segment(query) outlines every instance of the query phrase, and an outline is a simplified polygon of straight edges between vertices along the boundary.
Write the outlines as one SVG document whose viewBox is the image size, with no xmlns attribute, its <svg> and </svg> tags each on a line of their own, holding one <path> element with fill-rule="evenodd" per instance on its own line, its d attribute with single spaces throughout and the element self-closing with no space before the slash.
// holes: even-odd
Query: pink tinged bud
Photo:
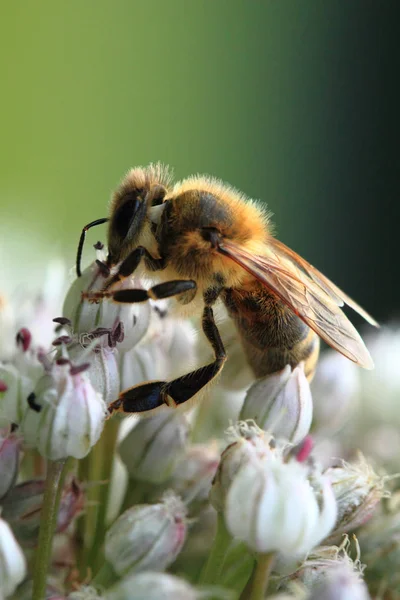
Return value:
<svg viewBox="0 0 400 600">
<path fill-rule="evenodd" d="M 285 439 L 297 445 L 308 434 L 311 425 L 313 410 L 312 398 L 309 385 L 304 373 L 303 365 L 299 365 L 293 371 L 288 364 L 283 370 L 262 379 L 253 384 L 247 393 L 240 416 L 241 419 L 253 419 L 262 429 L 270 431 L 275 437 Z"/>
<path fill-rule="evenodd" d="M 156 484 L 165 482 L 170 476 L 178 461 L 181 457 L 185 448 L 190 430 L 189 424 L 185 415 L 178 411 L 170 409 L 155 415 L 149 418 L 140 420 L 137 424 L 128 434 L 119 447 L 119 452 L 131 478 Z"/>
<path fill-rule="evenodd" d="M 60 501 L 57 519 L 56 531 L 59 533 L 65 531 L 69 526 L 75 517 L 79 516 L 84 509 L 85 497 L 82 487 L 74 477 L 63 489 Z"/>
<path fill-rule="evenodd" d="M 307 469 L 297 462 L 284 463 L 277 460 L 253 463 L 249 463 L 242 468 L 235 478 L 227 495 L 225 515 L 227 525 L 230 532 L 248 545 L 251 550 L 264 553 L 276 551 L 286 555 L 304 555 L 320 542 L 331 530 L 335 522 L 337 513 L 336 505 L 332 490 L 328 481 L 321 477 L 319 491 L 315 491 L 307 479 Z"/>
<path fill-rule="evenodd" d="M 208 500 L 212 482 L 219 464 L 220 455 L 216 444 L 212 443 L 208 445 L 199 444 L 190 446 L 177 464 L 170 482 L 171 486 L 174 490 L 182 498 L 186 505 L 190 505 L 191 514 L 195 511 L 205 507 Z"/>
<path fill-rule="evenodd" d="M 82 276 L 74 281 L 66 296 L 63 309 L 63 316 L 70 320 L 72 331 L 76 334 L 80 334 L 86 344 L 90 339 L 90 332 L 99 327 L 113 329 L 118 323 L 122 321 L 124 334 L 122 342 L 118 343 L 118 348 L 125 351 L 137 344 L 146 332 L 150 321 L 150 307 L 148 302 L 133 304 L 123 304 L 114 302 L 109 299 L 104 299 L 95 304 L 82 299 L 82 293 L 87 291 L 96 292 L 100 291 L 104 286 L 106 279 L 96 263 L 92 263 L 82 274 Z M 113 286 L 113 290 L 128 288 L 135 288 L 144 289 L 137 279 L 128 278 Z M 99 338 L 103 346 L 108 344 L 107 335 Z"/>
<path fill-rule="evenodd" d="M 16 589 L 26 576 L 26 561 L 24 555 L 13 534 L 9 526 L 4 520 L 0 518 L 0 593 L 7 597 L 14 593 Z"/>
<path fill-rule="evenodd" d="M 342 467 L 332 467 L 326 470 L 325 474 L 331 481 L 338 508 L 338 512 L 337 521 L 333 532 L 333 536 L 352 531 L 369 520 L 380 502 L 381 498 L 385 496 L 384 483 L 384 479 L 376 474 L 361 454 L 357 462 L 352 464 L 344 462 Z"/>
<path fill-rule="evenodd" d="M 234 441 L 229 445 L 225 449 L 222 453 L 220 463 L 213 481 L 210 493 L 210 501 L 214 508 L 219 512 L 224 509 L 227 494 L 231 485 L 241 468 L 243 466 L 250 462 L 255 462 L 272 459 L 277 451 L 273 446 L 273 441 L 271 437 L 255 425 L 244 422 L 240 422 L 236 427 L 231 428 L 230 435 Z"/>
<path fill-rule="evenodd" d="M 102 397 L 94 389 L 86 373 L 71 374 L 70 365 L 54 365 L 51 372 L 40 379 L 29 402 L 30 410 L 27 411 L 21 424 L 21 429 L 26 443 L 37 448 L 41 455 L 52 460 L 58 460 L 71 456 L 78 459 L 84 457 L 99 438 L 103 427 L 106 414 L 106 406 Z"/>
<path fill-rule="evenodd" d="M 15 435 L 11 434 L 8 429 L 0 429 L 0 500 L 6 495 L 13 486 L 16 480 L 18 474 L 19 460 L 19 447 L 20 445 Z"/>
<path fill-rule="evenodd" d="M 314 403 L 313 426 L 318 433 L 327 432 L 333 432 L 341 428 L 353 414 L 359 403 L 360 381 L 361 375 L 357 366 L 335 351 L 329 351 L 323 354 L 317 368 L 315 376 L 311 385 Z"/>
<path fill-rule="evenodd" d="M 0 392 L 6 392 L 8 389 L 8 387 L 5 381 L 1 380 L 0 381 Z"/>
<path fill-rule="evenodd" d="M 120 576 L 139 571 L 156 570 L 163 570 L 173 563 L 183 546 L 187 534 L 186 510 L 181 500 L 171 493 L 167 493 L 161 503 L 150 505 L 137 505 L 124 512 L 111 527 L 107 533 L 105 543 L 105 557 L 116 573 Z"/>
<path fill-rule="evenodd" d="M 121 580 L 106 592 L 106 600 L 137 600 L 195 600 L 205 596 L 200 596 L 192 586 L 182 579 L 170 574 L 155 572 L 148 572 L 131 575 Z M 212 595 L 213 598 L 217 596 Z"/>
<path fill-rule="evenodd" d="M 309 435 L 304 438 L 304 439 L 298 446 L 298 447 L 294 449 L 295 451 L 296 460 L 299 462 L 305 462 L 310 456 L 314 446 L 313 438 Z"/>
</svg>

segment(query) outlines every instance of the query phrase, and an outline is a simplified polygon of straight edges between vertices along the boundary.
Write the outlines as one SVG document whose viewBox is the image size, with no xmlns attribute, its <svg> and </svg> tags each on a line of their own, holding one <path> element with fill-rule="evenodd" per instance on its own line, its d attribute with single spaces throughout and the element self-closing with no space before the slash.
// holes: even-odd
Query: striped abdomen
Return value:
<svg viewBox="0 0 400 600">
<path fill-rule="evenodd" d="M 293 368 L 304 360 L 305 373 L 309 381 L 314 375 L 319 353 L 319 337 L 309 327 L 275 296 L 271 294 L 263 287 L 257 284 L 249 291 L 234 289 L 228 289 L 224 292 L 223 299 L 230 315 L 234 321 L 240 337 L 248 361 L 256 377 L 260 378 L 282 369 L 289 363 Z"/>
</svg>

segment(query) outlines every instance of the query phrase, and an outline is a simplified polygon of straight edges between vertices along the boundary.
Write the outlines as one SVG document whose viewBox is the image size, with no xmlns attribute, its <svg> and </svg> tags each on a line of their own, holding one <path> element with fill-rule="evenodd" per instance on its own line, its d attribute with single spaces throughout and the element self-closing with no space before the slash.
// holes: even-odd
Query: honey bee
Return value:
<svg viewBox="0 0 400 600">
<path fill-rule="evenodd" d="M 282 369 L 288 364 L 293 368 L 303 360 L 306 377 L 311 380 L 315 371 L 319 353 L 319 338 L 357 364 L 367 369 L 373 369 L 372 359 L 360 336 L 340 307 L 347 304 L 373 325 L 378 325 L 363 309 L 303 258 L 272 236 L 269 214 L 262 207 L 233 188 L 216 179 L 203 176 L 194 176 L 172 185 L 168 168 L 156 164 L 144 168 L 135 168 L 129 172 L 112 198 L 109 217 L 92 222 L 83 229 L 77 255 L 77 272 L 80 276 L 80 262 L 85 232 L 93 225 L 108 221 L 108 256 L 104 267 L 110 273 L 101 292 L 87 292 L 83 295 L 92 302 L 111 297 L 114 302 L 130 303 L 175 296 L 179 303 L 194 307 L 200 298 L 202 306 L 202 329 L 214 352 L 214 361 L 172 381 L 151 381 L 124 390 L 109 408 L 110 412 L 138 413 L 152 411 L 164 405 L 176 407 L 190 400 L 218 376 L 226 360 L 226 352 L 214 319 L 213 307 L 219 299 L 224 304 L 236 328 L 250 366 L 257 379 Z M 113 290 L 114 283 L 133 274 L 143 259 L 146 269 L 161 274 L 161 282 L 146 290 L 133 289 Z"/>
</svg>

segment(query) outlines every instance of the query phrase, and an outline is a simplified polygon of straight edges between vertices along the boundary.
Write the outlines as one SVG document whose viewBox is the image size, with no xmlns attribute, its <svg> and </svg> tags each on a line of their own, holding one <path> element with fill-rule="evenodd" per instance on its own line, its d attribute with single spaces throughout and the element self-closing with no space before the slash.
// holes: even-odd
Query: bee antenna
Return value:
<svg viewBox="0 0 400 600">
<path fill-rule="evenodd" d="M 77 277 L 81 277 L 81 260 L 84 243 L 87 231 L 91 228 L 95 226 L 100 225 L 110 220 L 107 218 L 102 218 L 91 222 L 85 226 L 82 230 L 81 235 L 79 241 L 76 260 L 76 269 Z"/>
</svg>

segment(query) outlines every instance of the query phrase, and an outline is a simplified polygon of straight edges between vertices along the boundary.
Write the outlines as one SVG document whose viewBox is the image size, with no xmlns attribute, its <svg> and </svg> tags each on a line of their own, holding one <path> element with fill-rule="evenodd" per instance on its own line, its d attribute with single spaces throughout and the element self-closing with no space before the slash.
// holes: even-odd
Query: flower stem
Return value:
<svg viewBox="0 0 400 600">
<path fill-rule="evenodd" d="M 107 515 L 110 498 L 110 482 L 115 454 L 115 449 L 120 422 L 120 419 L 110 419 L 106 424 L 101 440 L 102 448 L 99 475 L 100 484 L 97 489 L 97 511 L 95 527 L 88 556 L 88 564 L 92 568 L 96 569 L 100 558 L 106 530 L 107 528 Z"/>
<path fill-rule="evenodd" d="M 251 578 L 240 596 L 240 600 L 264 600 L 269 581 L 269 578 L 275 557 L 275 553 L 267 553 L 263 554 L 259 553 L 257 557 L 257 561 L 254 568 Z"/>
<path fill-rule="evenodd" d="M 41 512 L 39 536 L 34 572 L 33 589 L 33 600 L 43 600 L 45 597 L 47 575 L 51 554 L 53 537 L 57 519 L 59 501 L 62 489 L 63 475 L 66 460 L 48 461 L 44 497 Z"/>
<path fill-rule="evenodd" d="M 213 544 L 206 563 L 202 571 L 198 582 L 203 585 L 206 584 L 214 584 L 218 582 L 227 551 L 232 541 L 232 538 L 226 527 L 223 515 L 218 512 L 217 523 L 217 529 Z"/>
</svg>

